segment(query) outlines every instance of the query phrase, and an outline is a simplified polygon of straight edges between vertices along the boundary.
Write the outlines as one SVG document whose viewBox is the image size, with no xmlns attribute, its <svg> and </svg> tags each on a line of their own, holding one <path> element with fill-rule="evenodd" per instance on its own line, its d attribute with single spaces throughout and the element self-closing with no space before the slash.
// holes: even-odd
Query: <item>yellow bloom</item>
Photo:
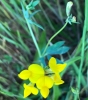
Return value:
<svg viewBox="0 0 88 100">
<path fill-rule="evenodd" d="M 24 84 L 24 98 L 28 97 L 31 93 L 35 95 L 39 94 L 38 93 L 38 89 L 39 89 L 41 94 L 44 98 L 48 98 L 47 97 L 49 94 L 49 89 L 52 88 L 53 84 L 58 85 L 63 84 L 64 82 L 61 78 L 59 74 L 59 73 L 63 71 L 66 66 L 66 63 L 62 64 L 57 64 L 56 60 L 53 56 L 49 61 L 49 65 L 50 69 L 48 69 L 44 71 L 44 70 L 40 65 L 36 64 L 31 64 L 28 68 L 27 70 L 24 70 L 17 75 L 22 79 L 25 80 L 29 79 L 31 82 L 32 83 L 36 83 L 37 88 L 35 88 L 33 84 L 29 84 L 29 85 Z"/>
<path fill-rule="evenodd" d="M 53 81 L 54 79 L 54 84 L 57 85 L 63 84 L 64 82 L 61 78 L 59 74 L 56 74 L 52 75 L 52 77 Z"/>
<path fill-rule="evenodd" d="M 29 85 L 24 84 L 23 87 L 24 85 L 24 98 L 28 97 L 31 93 L 35 95 L 39 94 L 38 93 L 38 89 L 33 86 L 33 84 L 29 84 Z"/>
<path fill-rule="evenodd" d="M 41 95 L 45 98 L 47 98 L 47 97 L 49 94 L 49 90 L 53 85 L 53 80 L 48 76 L 44 76 L 40 78 L 36 83 L 38 89 L 40 89 L 40 91 Z"/>
<path fill-rule="evenodd" d="M 62 64 L 57 64 L 56 59 L 54 57 L 51 57 L 50 61 L 49 59 L 49 66 L 51 70 L 55 73 L 58 73 L 59 71 L 59 73 L 63 71 L 65 69 L 66 65 L 66 63 Z"/>
<path fill-rule="evenodd" d="M 32 83 L 36 83 L 36 82 L 40 77 L 44 76 L 44 70 L 40 65 L 36 64 L 31 64 L 28 68 L 28 70 L 24 70 L 21 72 L 19 73 L 21 74 L 18 74 L 19 77 L 24 80 L 29 79 Z"/>
</svg>

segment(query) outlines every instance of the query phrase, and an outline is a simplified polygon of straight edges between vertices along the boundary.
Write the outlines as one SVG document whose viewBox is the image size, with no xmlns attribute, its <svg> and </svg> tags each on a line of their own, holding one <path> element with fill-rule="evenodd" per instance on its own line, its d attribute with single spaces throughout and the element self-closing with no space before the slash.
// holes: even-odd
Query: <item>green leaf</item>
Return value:
<svg viewBox="0 0 88 100">
<path fill-rule="evenodd" d="M 29 15 L 28 11 L 26 10 L 25 9 L 22 3 L 21 3 L 23 14 L 25 18 L 26 20 L 27 18 L 27 21 L 31 24 L 35 25 L 39 28 L 43 30 L 45 29 L 40 25 L 34 22 L 30 19 L 32 17 L 38 12 L 41 10 L 38 10 L 33 13 Z"/>
<path fill-rule="evenodd" d="M 38 43 L 40 50 L 43 50 L 46 45 L 46 32 L 44 31 L 43 30 L 41 34 L 40 34 Z"/>
<path fill-rule="evenodd" d="M 7 33 L 8 36 L 12 38 L 14 37 L 11 35 L 11 34 L 1 22 L 0 25 L 0 29 Z"/>
<path fill-rule="evenodd" d="M 29 23 L 35 25 L 39 28 L 43 30 L 45 29 L 40 25 L 32 21 L 33 20 L 28 20 Z"/>
<path fill-rule="evenodd" d="M 49 50 L 51 49 L 47 50 L 47 51 L 45 55 L 50 55 L 59 54 L 63 54 L 67 52 L 69 52 L 67 51 L 71 48 L 64 46 L 56 49 L 53 49 Z"/>
<path fill-rule="evenodd" d="M 23 4 L 21 3 L 23 14 L 25 18 L 29 18 L 29 15 L 27 10 L 25 9 Z"/>
<path fill-rule="evenodd" d="M 16 47 L 20 46 L 17 42 L 9 38 L 4 35 L 0 34 L 1 37 L 10 43 L 15 45 Z"/>
<path fill-rule="evenodd" d="M 22 95 L 21 94 L 17 95 L 11 92 L 6 89 L 4 89 L 0 84 L 0 94 L 6 95 L 6 96 L 19 98 L 22 100 L 32 100 L 30 99 L 24 99 Z"/>
<path fill-rule="evenodd" d="M 56 85 L 54 85 L 53 88 L 53 98 L 52 96 L 53 99 L 51 100 L 58 100 L 58 99 L 61 95 L 62 94 L 62 90 Z"/>
<path fill-rule="evenodd" d="M 40 1 L 41 0 L 35 0 L 32 5 L 34 7 L 38 5 Z"/>
<path fill-rule="evenodd" d="M 12 60 L 12 56 L 5 54 L 3 57 L 3 63 L 4 63 L 8 62 L 9 64 Z"/>
<path fill-rule="evenodd" d="M 65 42 L 66 41 L 60 41 L 56 43 L 51 46 L 49 46 L 47 50 L 54 49 L 56 49 L 62 46 Z"/>
<path fill-rule="evenodd" d="M 33 0 L 29 3 L 30 4 L 25 7 L 29 10 L 34 10 L 35 9 L 35 5 L 36 6 L 39 4 L 40 0 L 37 0 L 33 1 Z"/>
<path fill-rule="evenodd" d="M 46 32 L 44 31 L 42 31 L 41 35 L 40 33 L 38 44 L 41 51 L 41 53 L 46 45 Z M 43 63 L 44 67 L 46 65 L 43 57 L 41 58 L 39 58 L 37 51 L 35 54 L 34 61 L 37 61 Z"/>
<path fill-rule="evenodd" d="M 33 17 L 34 15 L 40 11 L 42 10 L 36 10 L 36 11 L 29 15 L 29 18 Z"/>
<path fill-rule="evenodd" d="M 79 90 L 76 88 L 75 90 L 72 86 L 71 88 L 71 91 L 75 94 L 79 94 Z"/>
<path fill-rule="evenodd" d="M 63 46 L 64 42 L 65 41 L 62 41 L 58 42 L 54 44 L 53 45 L 48 47 L 45 53 L 45 55 L 50 55 L 59 54 L 63 54 L 67 52 L 68 52 L 68 51 L 70 48 L 66 46 Z"/>
<path fill-rule="evenodd" d="M 27 52 L 28 53 L 30 53 L 30 51 L 28 47 L 24 42 L 21 36 L 19 31 L 17 31 L 18 39 L 23 48 L 23 50 Z M 24 48 L 25 48 L 25 49 L 24 50 Z"/>
</svg>

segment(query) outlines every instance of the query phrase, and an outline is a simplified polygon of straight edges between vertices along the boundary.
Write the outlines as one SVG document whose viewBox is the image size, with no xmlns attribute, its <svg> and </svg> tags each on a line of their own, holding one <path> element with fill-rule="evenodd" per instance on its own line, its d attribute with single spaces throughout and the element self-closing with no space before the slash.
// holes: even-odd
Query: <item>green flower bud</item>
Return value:
<svg viewBox="0 0 88 100">
<path fill-rule="evenodd" d="M 67 17 L 68 15 L 69 17 L 70 13 L 73 3 L 74 2 L 70 1 L 67 3 L 66 10 Z"/>
<path fill-rule="evenodd" d="M 76 21 L 76 17 L 74 15 L 71 20 L 71 22 L 75 23 Z"/>
</svg>

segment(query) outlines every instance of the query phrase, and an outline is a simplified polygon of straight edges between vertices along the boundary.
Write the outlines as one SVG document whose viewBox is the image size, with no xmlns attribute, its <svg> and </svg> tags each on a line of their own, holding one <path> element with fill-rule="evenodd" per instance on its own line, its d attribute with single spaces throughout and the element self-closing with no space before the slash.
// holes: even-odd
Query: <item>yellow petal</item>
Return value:
<svg viewBox="0 0 88 100">
<path fill-rule="evenodd" d="M 44 69 L 42 68 L 43 67 L 37 64 L 31 64 L 28 69 L 29 70 L 34 73 L 37 74 L 43 75 L 42 74 L 44 75 Z"/>
<path fill-rule="evenodd" d="M 28 97 L 31 93 L 32 92 L 28 89 L 25 89 L 24 92 L 24 98 Z"/>
<path fill-rule="evenodd" d="M 31 73 L 29 70 L 25 70 L 21 71 L 18 75 L 18 77 L 24 80 L 28 79 L 30 77 Z"/>
<path fill-rule="evenodd" d="M 45 76 L 45 86 L 49 88 L 51 88 L 53 85 L 53 81 L 49 76 Z"/>
<path fill-rule="evenodd" d="M 24 85 L 24 98 L 28 97 L 31 93 L 35 95 L 39 94 L 38 93 L 38 89 L 34 87 L 34 85 L 33 84 L 29 84 L 29 85 L 24 84 L 23 87 Z"/>
<path fill-rule="evenodd" d="M 24 84 L 24 98 L 28 97 L 31 93 L 31 87 L 28 87 L 28 85 Z"/>
<path fill-rule="evenodd" d="M 64 81 L 62 80 L 57 81 L 59 82 L 55 82 L 55 85 L 59 85 L 64 83 Z"/>
<path fill-rule="evenodd" d="M 53 80 L 48 76 L 44 76 L 40 78 L 39 79 L 36 83 L 37 87 L 40 89 L 45 86 L 49 88 L 51 88 L 53 85 Z"/>
<path fill-rule="evenodd" d="M 37 95 L 38 93 L 38 89 L 34 87 L 32 87 L 31 92 L 32 90 L 32 94 Z"/>
<path fill-rule="evenodd" d="M 40 78 L 39 78 L 37 82 L 36 83 L 38 89 L 41 89 L 44 85 L 45 87 L 44 76 Z"/>
<path fill-rule="evenodd" d="M 57 66 L 57 71 L 60 72 L 62 72 L 65 68 L 67 64 L 65 63 L 63 64 L 57 64 L 56 68 Z"/>
<path fill-rule="evenodd" d="M 56 75 L 53 75 L 54 84 L 57 85 L 63 84 L 64 82 L 65 81 L 61 80 L 61 78 L 59 74 L 54 74 Z"/>
<path fill-rule="evenodd" d="M 49 59 L 49 66 L 53 72 L 57 72 L 56 66 L 57 64 L 56 63 L 56 59 L 54 57 L 51 57 L 50 61 Z"/>
<path fill-rule="evenodd" d="M 36 82 L 40 77 L 44 76 L 44 70 L 40 65 L 36 64 L 33 64 L 29 66 L 28 70 L 32 72 L 32 74 L 30 78 L 29 78 L 32 83 L 36 83 Z"/>
<path fill-rule="evenodd" d="M 29 79 L 32 83 L 36 83 L 39 78 L 42 76 L 40 75 L 32 74 L 32 75 Z"/>
<path fill-rule="evenodd" d="M 25 88 L 28 86 L 24 83 L 23 86 Z"/>
<path fill-rule="evenodd" d="M 47 87 L 43 87 L 40 91 L 41 95 L 45 98 L 47 98 L 47 97 L 49 94 L 49 89 Z"/>
</svg>

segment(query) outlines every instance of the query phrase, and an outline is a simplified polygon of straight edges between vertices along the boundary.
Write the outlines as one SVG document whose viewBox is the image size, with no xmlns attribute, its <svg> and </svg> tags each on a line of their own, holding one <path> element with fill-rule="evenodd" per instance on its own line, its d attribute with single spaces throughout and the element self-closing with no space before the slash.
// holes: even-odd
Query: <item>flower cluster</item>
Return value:
<svg viewBox="0 0 88 100">
<path fill-rule="evenodd" d="M 41 95 L 45 98 L 47 98 L 47 97 L 49 94 L 49 89 L 53 87 L 53 85 L 59 85 L 64 83 L 64 82 L 61 78 L 59 73 L 63 71 L 65 69 L 66 65 L 66 63 L 62 64 L 59 64 L 57 63 L 55 58 L 53 57 L 51 57 L 49 61 L 49 65 L 47 66 L 50 66 L 46 69 L 45 69 L 41 66 L 37 64 L 31 64 L 28 68 L 27 70 L 24 70 L 18 74 L 19 78 L 24 79 L 22 80 L 26 80 L 29 79 L 30 81 L 30 82 L 27 86 L 27 84 L 22 85 L 24 86 L 24 98 L 28 97 L 31 93 L 35 95 L 37 95 L 39 90 L 40 90 Z"/>
</svg>

